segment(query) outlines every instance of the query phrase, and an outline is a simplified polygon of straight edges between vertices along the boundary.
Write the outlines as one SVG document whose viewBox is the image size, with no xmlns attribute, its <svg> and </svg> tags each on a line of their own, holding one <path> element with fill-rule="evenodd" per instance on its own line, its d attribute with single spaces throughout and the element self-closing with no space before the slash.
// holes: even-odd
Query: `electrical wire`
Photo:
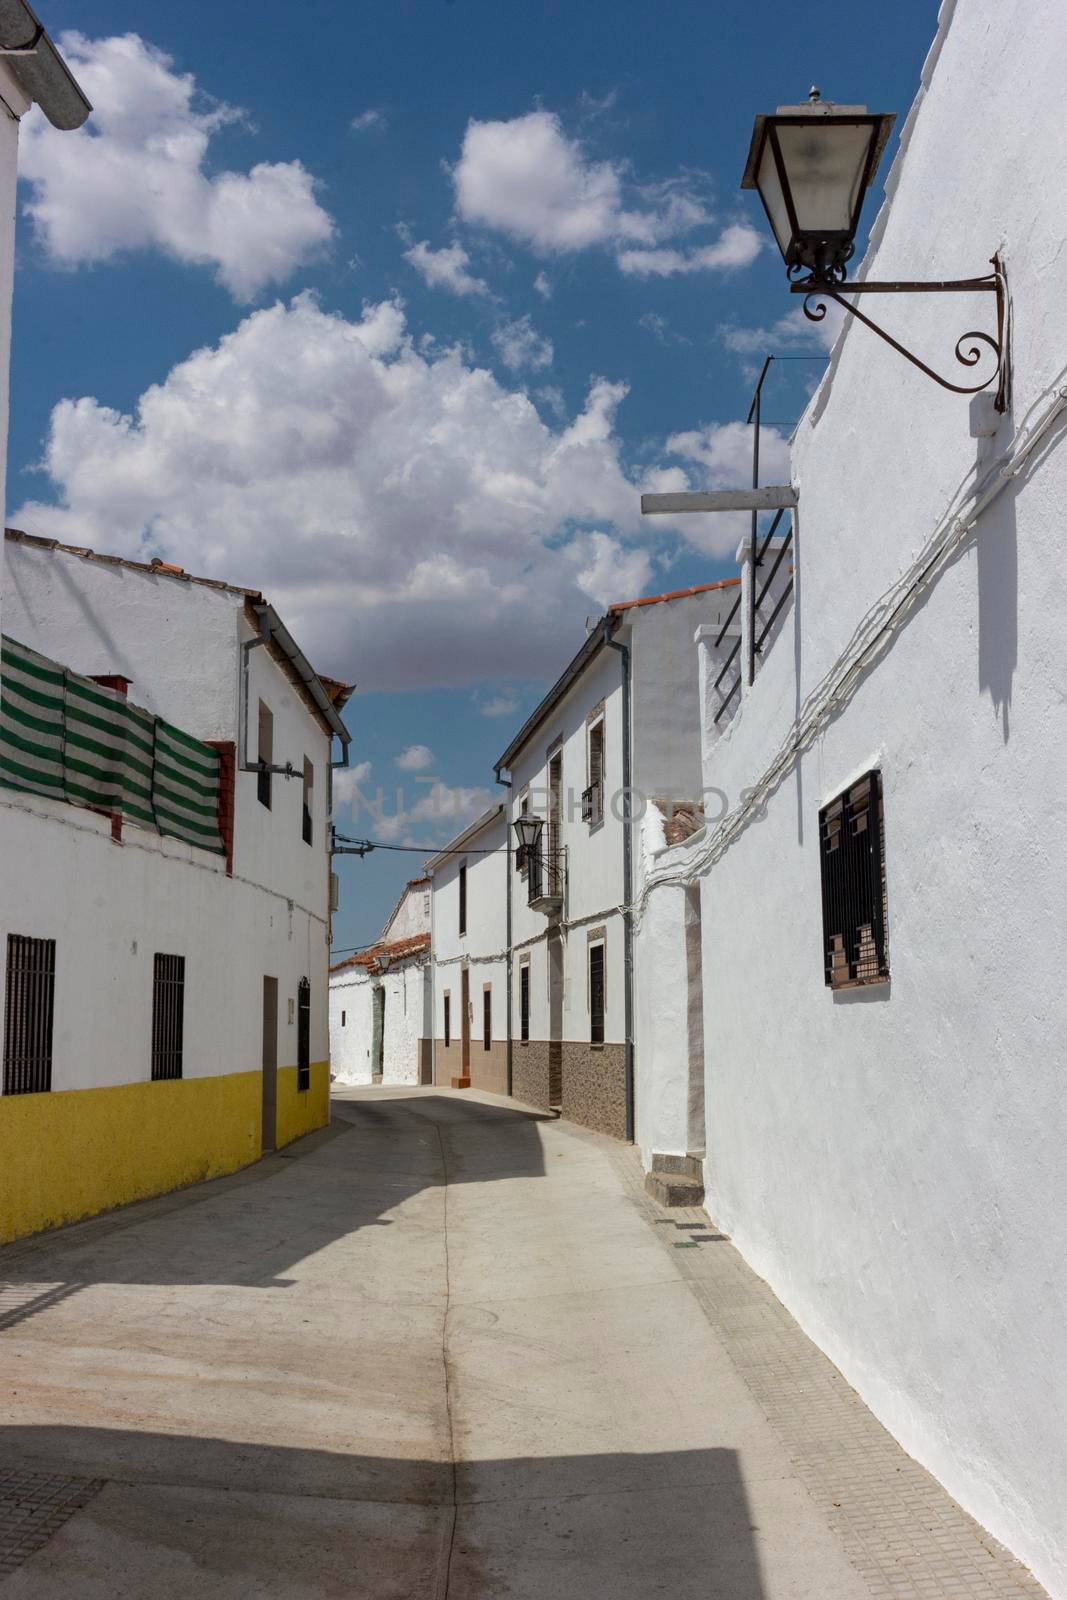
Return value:
<svg viewBox="0 0 1067 1600">
<path fill-rule="evenodd" d="M 1023 469 L 1034 449 L 1067 409 L 1067 367 L 1032 403 L 1007 449 L 969 490 L 961 487 L 916 559 L 870 608 L 837 660 L 805 699 L 786 739 L 736 812 L 730 813 L 709 837 L 695 847 L 688 862 L 650 872 L 633 908 L 639 924 L 651 892 L 662 886 L 686 887 L 706 874 L 747 826 L 834 713 L 851 699 L 866 671 L 886 650 L 922 595 L 929 589 L 988 506 Z"/>
</svg>

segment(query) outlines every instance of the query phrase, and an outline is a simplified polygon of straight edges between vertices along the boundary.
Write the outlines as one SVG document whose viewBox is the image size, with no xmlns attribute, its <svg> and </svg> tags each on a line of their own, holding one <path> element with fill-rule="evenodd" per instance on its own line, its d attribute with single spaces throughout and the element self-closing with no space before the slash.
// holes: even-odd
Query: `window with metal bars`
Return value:
<svg viewBox="0 0 1067 1600">
<path fill-rule="evenodd" d="M 451 1045 L 451 1009 L 450 992 L 445 992 L 443 998 L 443 1042 L 446 1049 Z"/>
<path fill-rule="evenodd" d="M 819 812 L 823 917 L 824 973 L 826 986 L 840 988 L 883 981 L 889 977 L 887 942 L 887 902 L 881 774 L 873 769 Z"/>
<path fill-rule="evenodd" d="M 9 934 L 7 944 L 3 1072 L 3 1095 L 46 1092 L 51 1088 L 55 966 L 55 940 Z"/>
<path fill-rule="evenodd" d="M 298 988 L 297 1021 L 298 1072 L 297 1085 L 298 1091 L 307 1091 L 310 1087 L 310 981 L 305 977 L 300 980 Z"/>
<path fill-rule="evenodd" d="M 185 971 L 185 957 L 157 952 L 154 956 L 152 1018 L 151 1076 L 152 1080 L 181 1079 L 183 1066 L 184 983 Z"/>
<path fill-rule="evenodd" d="M 602 719 L 590 726 L 588 734 L 588 763 L 589 785 L 582 795 L 582 818 L 592 828 L 598 826 L 603 820 L 604 758 L 604 721 Z"/>
<path fill-rule="evenodd" d="M 520 968 L 520 1038 L 522 1042 L 528 1042 L 530 1035 L 530 968 L 528 962 Z"/>
<path fill-rule="evenodd" d="M 483 990 L 483 1042 L 485 1051 L 490 1051 L 492 1043 L 492 1010 L 491 987 L 487 986 Z"/>
<path fill-rule="evenodd" d="M 589 965 L 589 987 L 590 1039 L 592 1044 L 603 1044 L 605 1028 L 605 947 L 603 943 L 590 945 L 588 957 Z"/>
<path fill-rule="evenodd" d="M 467 865 L 465 862 L 460 865 L 458 875 L 459 919 L 458 930 L 460 935 L 464 935 L 467 930 Z"/>
</svg>

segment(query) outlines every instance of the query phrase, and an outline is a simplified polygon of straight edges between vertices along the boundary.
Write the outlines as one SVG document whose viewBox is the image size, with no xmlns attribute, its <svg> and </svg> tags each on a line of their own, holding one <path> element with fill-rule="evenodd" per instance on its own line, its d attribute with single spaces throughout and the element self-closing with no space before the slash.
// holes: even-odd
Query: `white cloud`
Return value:
<svg viewBox="0 0 1067 1600">
<path fill-rule="evenodd" d="M 551 298 L 553 293 L 553 285 L 543 270 L 540 270 L 537 274 L 534 280 L 533 286 L 536 291 L 542 298 L 546 300 Z"/>
<path fill-rule="evenodd" d="M 430 247 L 427 241 L 419 241 L 404 253 L 404 257 L 420 274 L 429 286 L 445 288 L 460 296 L 487 295 L 491 292 L 487 283 L 469 272 L 470 258 L 468 252 L 458 243 L 435 250 Z"/>
<path fill-rule="evenodd" d="M 666 452 L 698 466 L 696 487 L 708 489 L 745 487 L 751 484 L 753 429 L 740 421 L 725 424 L 713 424 L 669 436 L 665 446 Z M 685 532 L 689 543 L 711 555 L 732 555 L 740 539 L 751 527 L 750 514 L 743 512 L 688 516 Z M 760 447 L 761 482 L 787 484 L 790 480 L 790 450 L 788 439 L 776 428 L 765 425 L 761 428 Z M 656 487 L 665 492 L 680 486 L 663 474 Z"/>
<path fill-rule="evenodd" d="M 369 781 L 372 763 L 368 760 L 346 768 L 335 768 L 332 774 L 333 813 L 335 817 L 344 809 L 350 807 L 357 792 L 361 790 Z"/>
<path fill-rule="evenodd" d="M 395 765 L 403 771 L 421 771 L 432 765 L 434 759 L 432 751 L 426 745 L 417 744 L 407 747 L 395 760 Z"/>
<path fill-rule="evenodd" d="M 43 463 L 59 505 L 44 495 L 13 516 L 35 532 L 137 558 L 158 553 L 188 570 L 265 590 L 320 669 L 372 689 L 472 683 L 506 674 L 513 680 L 545 676 L 574 651 L 591 593 L 623 600 L 644 586 L 645 573 L 673 530 L 666 518 L 651 526 L 640 517 L 639 494 L 663 476 L 628 469 L 614 423 L 627 387 L 595 378 L 580 409 L 559 421 L 454 348 L 416 345 L 397 302 L 366 306 L 359 321 L 324 312 L 311 294 L 253 312 L 215 346 L 197 350 L 144 392 L 132 415 L 89 395 L 62 401 L 53 410 Z M 669 469 L 672 488 L 688 486 L 681 459 Z M 679 518 L 674 530 L 688 539 L 693 518 Z"/>
<path fill-rule="evenodd" d="M 652 561 L 644 550 L 625 550 L 618 540 L 600 531 L 577 536 L 572 543 L 569 554 L 577 569 L 575 575 L 580 590 L 605 609 L 610 603 L 639 597 L 647 591 L 652 571 Z"/>
<path fill-rule="evenodd" d="M 622 272 L 645 278 L 652 276 L 664 277 L 710 270 L 731 270 L 750 265 L 763 247 L 762 235 L 746 224 L 730 224 L 713 245 L 689 248 L 683 251 L 675 248 L 621 250 L 616 260 Z"/>
<path fill-rule="evenodd" d="M 714 222 L 703 195 L 700 175 L 641 185 L 633 182 L 625 162 L 591 159 L 581 141 L 569 137 L 556 114 L 539 109 L 507 121 L 469 122 L 453 177 L 458 215 L 465 221 L 498 230 L 544 254 L 570 253 L 596 246 L 614 249 L 622 271 L 646 276 L 733 268 L 749 263 L 761 247 L 761 237 L 748 225 L 729 225 L 716 242 L 687 249 L 663 248 L 668 242 Z"/>
<path fill-rule="evenodd" d="M 493 802 L 493 792 L 482 786 L 451 786 L 436 777 L 418 781 L 415 794 L 402 788 L 391 793 L 366 787 L 358 790 L 352 802 L 352 821 L 362 823 L 379 842 L 390 844 L 440 846 L 485 812 Z"/>
<path fill-rule="evenodd" d="M 763 356 L 783 347 L 792 349 L 799 345 L 806 345 L 814 351 L 830 351 L 840 330 L 844 314 L 834 302 L 824 301 L 826 315 L 821 321 L 811 321 L 799 306 L 784 315 L 769 327 L 746 327 L 730 324 L 720 326 L 719 335 L 726 347 L 737 354 Z"/>
<path fill-rule="evenodd" d="M 31 217 L 36 238 L 53 264 L 69 268 L 102 261 L 126 251 L 154 249 L 185 263 L 214 266 L 217 277 L 236 300 L 249 301 L 321 252 L 334 234 L 333 221 L 315 198 L 315 181 L 299 161 L 258 164 L 246 172 L 204 173 L 204 165 L 212 135 L 225 124 L 243 120 L 241 112 L 199 96 L 193 75 L 174 72 L 172 59 L 134 34 L 91 40 L 75 32 L 60 37 L 62 51 L 95 107 L 86 127 L 74 132 L 58 132 L 36 109 L 23 120 L 19 173 L 32 187 L 24 210 Z"/>
<path fill-rule="evenodd" d="M 513 372 L 528 368 L 535 371 L 544 369 L 552 364 L 554 353 L 553 343 L 547 338 L 539 335 L 532 325 L 531 318 L 528 314 L 516 320 L 499 323 L 492 331 L 491 340 L 504 364 Z"/>
<path fill-rule="evenodd" d="M 519 704 L 518 698 L 510 692 L 505 691 L 482 703 L 479 708 L 482 715 L 489 718 L 499 718 L 511 716 L 518 710 Z"/>
<path fill-rule="evenodd" d="M 353 132 L 360 132 L 376 130 L 381 131 L 387 126 L 387 120 L 384 114 L 380 109 L 368 108 L 351 120 L 350 127 Z"/>
</svg>

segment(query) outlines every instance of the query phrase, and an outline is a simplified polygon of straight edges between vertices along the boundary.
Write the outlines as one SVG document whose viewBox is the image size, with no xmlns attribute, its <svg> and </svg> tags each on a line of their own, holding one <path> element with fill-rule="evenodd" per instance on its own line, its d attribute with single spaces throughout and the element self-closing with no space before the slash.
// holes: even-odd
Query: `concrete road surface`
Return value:
<svg viewBox="0 0 1067 1600">
<path fill-rule="evenodd" d="M 833 1506 L 798 1466 L 796 1442 L 778 1430 L 698 1292 L 698 1263 L 736 1256 L 696 1212 L 683 1224 L 643 1202 L 625 1167 L 637 1159 L 610 1141 L 485 1095 L 380 1089 L 342 1093 L 330 1128 L 241 1174 L 0 1251 L 0 1575 L 0 1600 L 311 1600 L 315 1597 L 550 1600 L 867 1600 L 884 1593 L 941 1594 L 940 1588 L 884 1590 L 835 1523 Z M 762 1285 L 771 1314 L 811 1349 Z"/>
</svg>

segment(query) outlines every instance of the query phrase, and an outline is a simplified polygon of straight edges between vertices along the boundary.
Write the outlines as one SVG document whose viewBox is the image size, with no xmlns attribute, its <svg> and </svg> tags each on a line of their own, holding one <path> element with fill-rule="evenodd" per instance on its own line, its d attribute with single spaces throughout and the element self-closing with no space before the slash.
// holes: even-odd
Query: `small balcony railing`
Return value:
<svg viewBox="0 0 1067 1600">
<path fill-rule="evenodd" d="M 754 569 L 752 576 L 753 591 L 750 617 L 747 622 L 753 634 L 751 671 L 753 678 L 767 637 L 793 592 L 793 580 L 791 572 L 772 606 L 772 586 L 784 559 L 792 547 L 793 535 L 792 513 L 784 534 L 779 533 L 780 524 L 787 512 L 779 510 L 756 552 Z M 722 696 L 714 720 L 717 725 L 725 715 L 734 697 L 741 690 L 742 674 L 741 656 L 742 642 L 740 636 L 725 661 L 713 687 Z M 716 650 L 721 646 L 731 626 L 735 625 L 742 603 L 740 592 L 715 641 Z M 762 574 L 763 561 L 776 535 L 782 539 L 766 577 Z"/>
<path fill-rule="evenodd" d="M 533 909 L 551 913 L 562 908 L 565 875 L 563 852 L 558 848 L 554 850 L 543 849 L 527 853 L 525 863 L 528 870 L 528 905 Z"/>
<path fill-rule="evenodd" d="M 598 780 L 581 792 L 581 819 L 592 827 L 597 825 L 603 818 L 603 785 L 602 780 Z"/>
</svg>

